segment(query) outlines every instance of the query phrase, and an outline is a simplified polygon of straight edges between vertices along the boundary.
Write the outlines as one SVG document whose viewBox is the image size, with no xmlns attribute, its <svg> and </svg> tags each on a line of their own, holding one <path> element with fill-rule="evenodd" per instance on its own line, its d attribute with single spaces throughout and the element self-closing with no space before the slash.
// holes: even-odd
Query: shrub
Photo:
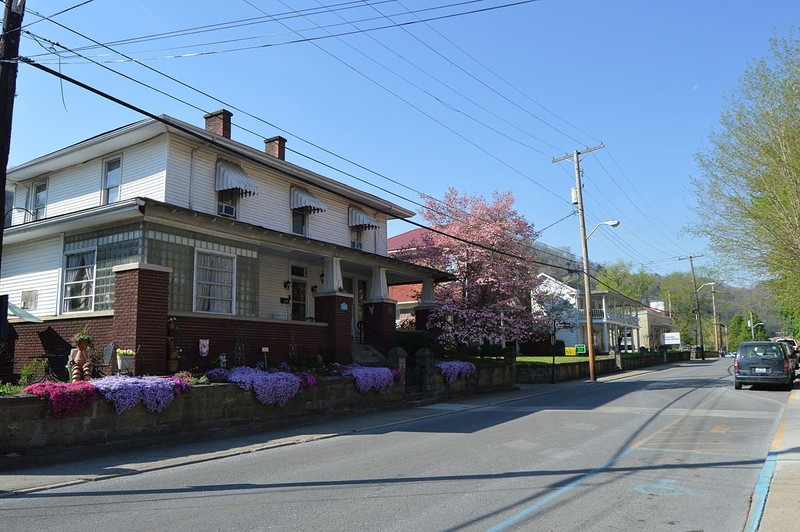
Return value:
<svg viewBox="0 0 800 532">
<path fill-rule="evenodd" d="M 229 373 L 227 369 L 223 368 L 215 368 L 208 370 L 205 374 L 205 376 L 210 383 L 221 383 L 228 382 L 229 378 Z"/>
<path fill-rule="evenodd" d="M 22 368 L 18 382 L 20 386 L 26 387 L 34 383 L 36 380 L 44 375 L 46 364 L 46 360 L 33 359 Z"/>
<path fill-rule="evenodd" d="M 429 331 L 422 331 L 402 330 L 397 333 L 397 346 L 405 350 L 408 355 L 412 356 L 420 349 L 425 348 L 429 348 L 433 350 L 437 347 L 437 338 L 435 334 Z"/>
<path fill-rule="evenodd" d="M 14 395 L 21 394 L 23 387 L 21 386 L 8 383 L 0 383 L 0 395 Z"/>
</svg>

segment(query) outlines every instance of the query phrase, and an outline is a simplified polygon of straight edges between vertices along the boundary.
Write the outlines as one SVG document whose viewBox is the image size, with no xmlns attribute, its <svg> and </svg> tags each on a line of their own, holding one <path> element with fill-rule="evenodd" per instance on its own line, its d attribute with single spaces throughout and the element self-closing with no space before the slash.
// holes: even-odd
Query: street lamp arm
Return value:
<svg viewBox="0 0 800 532">
<path fill-rule="evenodd" d="M 588 241 L 588 239 L 599 227 L 603 225 L 607 225 L 611 227 L 616 227 L 620 225 L 620 221 L 618 220 L 609 220 L 607 221 L 603 221 L 598 224 L 587 234 L 586 238 Z"/>
<path fill-rule="evenodd" d="M 708 283 L 704 283 L 698 287 L 695 291 L 695 293 L 697 293 L 703 288 L 707 286 L 712 286 L 712 287 L 717 283 L 713 282 L 706 282 Z"/>
</svg>

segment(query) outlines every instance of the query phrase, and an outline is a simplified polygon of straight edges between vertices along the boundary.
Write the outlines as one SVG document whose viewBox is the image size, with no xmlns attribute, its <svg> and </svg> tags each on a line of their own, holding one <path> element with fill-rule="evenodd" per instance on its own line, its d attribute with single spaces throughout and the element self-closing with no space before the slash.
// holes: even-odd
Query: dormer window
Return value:
<svg viewBox="0 0 800 532">
<path fill-rule="evenodd" d="M 118 157 L 104 162 L 103 185 L 103 193 L 102 204 L 108 204 L 120 201 L 121 169 L 121 158 Z"/>
</svg>

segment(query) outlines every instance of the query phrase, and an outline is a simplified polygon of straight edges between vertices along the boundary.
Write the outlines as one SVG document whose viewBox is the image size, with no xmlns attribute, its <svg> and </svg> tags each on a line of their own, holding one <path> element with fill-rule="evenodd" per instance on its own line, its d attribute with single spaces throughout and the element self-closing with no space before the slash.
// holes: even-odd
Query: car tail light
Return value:
<svg viewBox="0 0 800 532">
<path fill-rule="evenodd" d="M 738 357 L 734 359 L 734 363 L 733 366 L 734 372 L 738 372 L 739 368 L 738 361 Z"/>
<path fill-rule="evenodd" d="M 790 359 L 785 359 L 784 362 L 784 373 L 789 373 L 791 369 Z"/>
</svg>

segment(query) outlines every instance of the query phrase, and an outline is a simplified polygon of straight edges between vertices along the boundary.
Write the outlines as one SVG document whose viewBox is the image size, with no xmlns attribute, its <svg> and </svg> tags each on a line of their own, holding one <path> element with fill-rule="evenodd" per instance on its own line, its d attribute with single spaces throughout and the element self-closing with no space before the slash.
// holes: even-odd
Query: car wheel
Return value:
<svg viewBox="0 0 800 532">
<path fill-rule="evenodd" d="M 734 380 L 734 388 L 737 390 L 741 390 L 742 388 L 742 384 L 736 380 Z"/>
</svg>

